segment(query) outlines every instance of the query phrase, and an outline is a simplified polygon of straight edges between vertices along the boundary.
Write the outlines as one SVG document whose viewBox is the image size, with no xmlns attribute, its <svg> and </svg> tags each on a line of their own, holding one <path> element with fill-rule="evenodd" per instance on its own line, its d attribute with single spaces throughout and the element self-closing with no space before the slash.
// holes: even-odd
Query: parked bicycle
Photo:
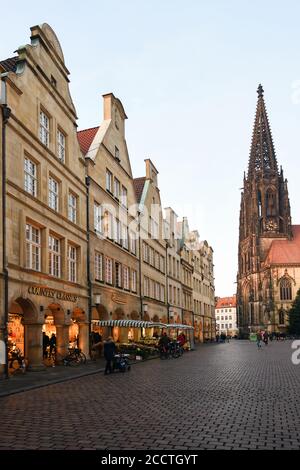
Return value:
<svg viewBox="0 0 300 470">
<path fill-rule="evenodd" d="M 13 373 L 20 372 L 25 373 L 28 366 L 28 362 L 22 354 L 20 349 L 14 346 L 9 350 L 8 355 L 8 365 L 11 373 Z"/>
<path fill-rule="evenodd" d="M 66 366 L 76 366 L 87 363 L 86 362 L 86 357 L 84 353 L 78 348 L 68 348 L 68 354 L 62 359 L 62 363 Z"/>
</svg>

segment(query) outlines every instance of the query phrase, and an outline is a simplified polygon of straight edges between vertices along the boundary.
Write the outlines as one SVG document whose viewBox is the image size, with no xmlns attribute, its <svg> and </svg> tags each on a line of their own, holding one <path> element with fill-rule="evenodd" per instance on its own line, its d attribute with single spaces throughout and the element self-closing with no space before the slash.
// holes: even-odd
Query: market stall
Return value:
<svg viewBox="0 0 300 470">
<path fill-rule="evenodd" d="M 187 344 L 186 342 L 187 349 L 193 350 L 194 348 L 194 327 L 186 324 L 166 324 L 165 326 L 168 330 L 175 331 L 177 337 L 180 332 L 186 332 L 187 334 Z"/>
</svg>

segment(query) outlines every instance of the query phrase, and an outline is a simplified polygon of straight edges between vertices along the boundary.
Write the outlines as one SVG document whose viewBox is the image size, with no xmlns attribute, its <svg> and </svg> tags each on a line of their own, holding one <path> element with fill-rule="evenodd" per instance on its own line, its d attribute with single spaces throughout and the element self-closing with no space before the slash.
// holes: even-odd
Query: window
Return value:
<svg viewBox="0 0 300 470">
<path fill-rule="evenodd" d="M 149 248 L 149 262 L 151 266 L 154 266 L 154 249 L 150 247 Z"/>
<path fill-rule="evenodd" d="M 127 190 L 123 185 L 122 187 L 121 198 L 121 202 L 123 206 L 127 208 L 128 206 Z"/>
<path fill-rule="evenodd" d="M 232 324 L 230 322 L 229 327 L 229 329 L 232 329 Z"/>
<path fill-rule="evenodd" d="M 279 323 L 280 325 L 284 325 L 285 323 L 284 318 L 285 314 L 284 316 L 284 310 L 281 309 L 279 312 Z"/>
<path fill-rule="evenodd" d="M 229 318 L 229 320 L 232 320 L 232 315 L 230 315 Z"/>
<path fill-rule="evenodd" d="M 280 299 L 282 300 L 286 300 L 291 301 L 292 299 L 292 284 L 289 278 L 285 277 L 280 281 Z"/>
<path fill-rule="evenodd" d="M 155 298 L 156 300 L 160 300 L 160 285 L 159 283 L 155 283 Z"/>
<path fill-rule="evenodd" d="M 143 246 L 143 258 L 144 262 L 148 262 L 148 256 L 149 252 L 147 244 L 144 241 Z"/>
<path fill-rule="evenodd" d="M 120 163 L 120 154 L 119 150 L 115 145 L 115 155 L 116 161 L 117 159 Z"/>
<path fill-rule="evenodd" d="M 135 254 L 136 256 L 136 237 L 134 232 L 132 230 L 130 233 L 130 249 L 131 253 Z"/>
<path fill-rule="evenodd" d="M 51 235 L 49 237 L 49 274 L 55 277 L 61 277 L 61 249 L 60 244 L 61 246 L 60 240 Z"/>
<path fill-rule="evenodd" d="M 165 273 L 165 260 L 163 256 L 160 256 L 160 271 L 163 273 Z"/>
<path fill-rule="evenodd" d="M 105 234 L 109 239 L 113 240 L 114 236 L 114 235 L 113 217 L 111 213 L 107 211 L 105 214 Z"/>
<path fill-rule="evenodd" d="M 101 253 L 95 252 L 95 279 L 99 281 L 103 281 L 103 256 Z"/>
<path fill-rule="evenodd" d="M 94 204 L 94 228 L 96 232 L 102 233 L 102 208 L 99 204 L 95 203 Z"/>
<path fill-rule="evenodd" d="M 116 177 L 114 180 L 114 195 L 118 200 L 120 197 L 120 182 Z"/>
<path fill-rule="evenodd" d="M 137 272 L 133 270 L 131 272 L 131 288 L 132 292 L 137 292 Z"/>
<path fill-rule="evenodd" d="M 222 324 L 221 327 L 221 329 L 224 329 L 224 324 Z"/>
<path fill-rule="evenodd" d="M 115 265 L 115 273 L 116 283 L 116 287 L 121 288 L 122 286 L 122 268 L 120 263 L 116 262 Z"/>
<path fill-rule="evenodd" d="M 77 196 L 74 194 L 70 192 L 69 194 L 68 203 L 68 216 L 70 221 L 74 223 L 78 222 L 77 221 Z"/>
<path fill-rule="evenodd" d="M 41 234 L 40 229 L 26 223 L 26 267 L 33 270 L 40 271 L 41 257 Z"/>
<path fill-rule="evenodd" d="M 113 265 L 112 260 L 113 259 L 107 258 L 105 260 L 105 277 L 106 283 L 111 284 L 112 284 L 113 280 L 113 276 L 112 269 Z"/>
<path fill-rule="evenodd" d="M 155 252 L 155 267 L 158 271 L 160 268 L 160 257 L 159 253 Z"/>
<path fill-rule="evenodd" d="M 155 239 L 158 239 L 159 237 L 158 223 L 154 220 L 155 219 L 150 218 L 150 229 L 151 237 Z"/>
<path fill-rule="evenodd" d="M 161 285 L 161 290 L 160 297 L 161 295 L 160 299 L 162 303 L 163 302 L 165 301 L 165 289 L 164 285 Z"/>
<path fill-rule="evenodd" d="M 49 177 L 49 207 L 56 211 L 60 210 L 59 209 L 59 184 L 53 177 Z"/>
<path fill-rule="evenodd" d="M 121 244 L 121 224 L 119 220 L 117 219 L 115 219 L 115 241 L 119 244 Z"/>
<path fill-rule="evenodd" d="M 77 250 L 76 246 L 68 245 L 68 280 L 71 282 L 76 283 L 77 281 Z"/>
<path fill-rule="evenodd" d="M 112 193 L 112 173 L 108 170 L 106 170 L 106 190 Z"/>
<path fill-rule="evenodd" d="M 221 320 L 224 321 L 224 316 L 221 316 Z"/>
<path fill-rule="evenodd" d="M 123 268 L 123 286 L 125 290 L 129 290 L 130 286 L 129 285 L 129 268 L 125 266 Z"/>
<path fill-rule="evenodd" d="M 149 278 L 145 277 L 144 278 L 144 296 L 149 297 Z"/>
<path fill-rule="evenodd" d="M 29 159 L 26 157 L 24 160 L 24 169 L 25 183 L 24 187 L 26 192 L 30 193 L 32 196 L 36 197 L 37 195 L 37 165 Z"/>
<path fill-rule="evenodd" d="M 42 111 L 40 111 L 40 141 L 47 147 L 49 147 L 50 123 L 50 121 L 48 116 Z"/>
<path fill-rule="evenodd" d="M 65 162 L 66 146 L 66 138 L 63 132 L 59 130 L 57 132 L 57 145 L 58 159 L 63 163 Z"/>
<path fill-rule="evenodd" d="M 123 246 L 126 250 L 127 249 L 129 248 L 128 237 L 128 229 L 124 224 L 122 227 L 122 234 Z"/>
</svg>

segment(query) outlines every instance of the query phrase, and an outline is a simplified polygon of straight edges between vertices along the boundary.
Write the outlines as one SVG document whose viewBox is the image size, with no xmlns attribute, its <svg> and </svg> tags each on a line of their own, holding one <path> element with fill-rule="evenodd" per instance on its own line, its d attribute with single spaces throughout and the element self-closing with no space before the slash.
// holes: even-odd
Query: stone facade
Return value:
<svg viewBox="0 0 300 470">
<path fill-rule="evenodd" d="M 31 44 L 19 48 L 15 57 L 0 62 L 1 85 L 0 142 L 1 196 L 3 187 L 6 196 L 5 215 L 0 204 L 0 246 L 3 246 L 3 220 L 6 221 L 5 239 L 7 244 L 6 257 L 0 249 L 0 369 L 5 359 L 3 352 L 6 339 L 9 348 L 16 346 L 28 360 L 31 371 L 45 368 L 43 353 L 43 334 L 56 335 L 57 357 L 61 358 L 67 354 L 70 343 L 77 344 L 89 358 L 92 331 L 98 331 L 105 337 L 112 333 L 116 341 L 139 340 L 141 329 L 130 330 L 125 328 L 102 329 L 99 321 L 111 319 L 141 319 L 165 323 L 184 323 L 196 327 L 196 336 L 200 341 L 211 338 L 212 307 L 210 303 L 213 282 L 212 265 L 212 250 L 206 242 L 200 245 L 195 256 L 189 246 L 187 221 L 177 224 L 177 216 L 171 208 L 166 209 L 166 222 L 164 223 L 157 177 L 158 172 L 150 158 L 145 160 L 146 172 L 145 177 L 133 178 L 125 136 L 125 122 L 127 118 L 121 101 L 111 93 L 103 96 L 104 115 L 100 126 L 77 132 L 77 114 L 69 91 L 69 75 L 59 41 L 49 24 L 31 27 Z M 193 273 L 201 278 L 201 308 L 193 293 Z M 6 303 L 4 275 L 6 269 L 8 273 L 8 299 Z M 2 173 L 2 161 L 6 161 L 6 179 Z M 151 330 L 142 332 L 149 336 L 155 332 Z M 9 119 L 4 124 L 3 115 Z"/>
<path fill-rule="evenodd" d="M 9 285 L 8 299 L 9 313 L 8 333 L 10 342 L 15 342 L 28 359 L 31 369 L 42 369 L 42 331 L 47 328 L 56 333 L 58 353 L 62 355 L 66 354 L 71 334 L 83 350 L 88 355 L 88 312 L 86 276 L 86 261 L 87 255 L 85 165 L 77 140 L 76 127 L 76 113 L 69 91 L 69 81 L 62 51 L 54 32 L 47 24 L 31 28 L 31 44 L 20 48 L 9 73 L 7 81 L 7 103 L 12 112 L 6 128 L 6 153 L 7 175 L 6 185 L 7 201 L 6 206 L 7 228 L 6 232 Z M 4 61 L 2 69 L 7 67 Z"/>
<path fill-rule="evenodd" d="M 168 323 L 168 312 L 166 296 L 166 244 L 164 230 L 163 218 L 160 195 L 157 178 L 158 172 L 151 160 L 145 160 L 146 168 L 146 176 L 135 180 L 136 196 L 139 204 L 140 224 L 141 264 L 141 291 L 142 313 L 143 319 L 158 322 Z"/>
<path fill-rule="evenodd" d="M 168 287 L 167 292 L 167 301 L 169 312 L 169 319 L 170 323 L 183 323 L 182 300 L 181 268 L 180 245 L 180 234 L 178 233 L 177 216 L 172 208 L 165 208 L 165 231 L 167 246 L 167 283 Z"/>
<path fill-rule="evenodd" d="M 127 119 L 122 103 L 112 93 L 103 96 L 104 106 L 104 119 L 94 134 L 89 130 L 78 133 L 80 143 L 87 162 L 87 173 L 89 189 L 89 197 L 88 201 L 90 225 L 89 229 L 90 239 L 90 275 L 92 287 L 92 329 L 106 335 L 106 330 L 97 327 L 97 321 L 111 319 L 141 319 L 139 284 L 139 245 L 137 237 L 137 208 L 130 162 L 125 137 L 125 119 Z M 114 328 L 112 333 L 115 340 L 127 341 L 129 333 L 133 336 L 139 334 L 138 330 L 130 332 L 124 328 Z M 95 299 L 100 296 L 100 304 L 95 305 Z"/>
</svg>

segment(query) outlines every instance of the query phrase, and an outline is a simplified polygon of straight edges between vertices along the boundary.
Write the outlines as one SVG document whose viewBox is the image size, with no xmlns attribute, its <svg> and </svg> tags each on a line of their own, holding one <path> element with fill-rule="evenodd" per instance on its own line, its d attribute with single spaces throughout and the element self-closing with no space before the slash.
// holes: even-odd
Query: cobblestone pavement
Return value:
<svg viewBox="0 0 300 470">
<path fill-rule="evenodd" d="M 294 366 L 291 361 L 291 342 L 274 342 L 260 350 L 256 349 L 256 344 L 245 341 L 235 341 L 230 344 L 204 345 L 176 360 L 152 361 L 134 366 L 131 371 L 124 374 L 116 373 L 107 377 L 100 373 L 6 397 L 0 399 L 0 449 L 160 449 L 165 450 L 180 449 L 184 450 L 211 449 L 300 449 L 300 366 Z"/>
</svg>

